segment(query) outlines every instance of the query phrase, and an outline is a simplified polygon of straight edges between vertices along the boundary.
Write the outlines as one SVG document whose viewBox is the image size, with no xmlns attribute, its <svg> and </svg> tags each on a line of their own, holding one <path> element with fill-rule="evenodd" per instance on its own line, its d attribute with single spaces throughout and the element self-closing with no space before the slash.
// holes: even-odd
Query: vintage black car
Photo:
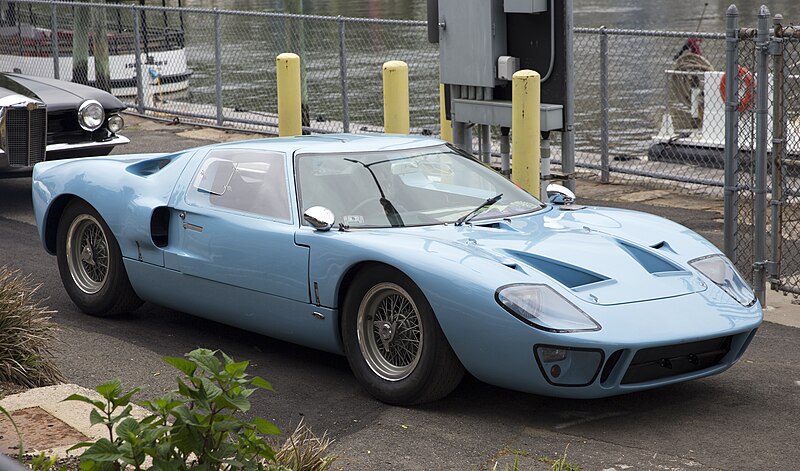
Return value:
<svg viewBox="0 0 800 471">
<path fill-rule="evenodd" d="M 126 106 L 111 94 L 88 86 L 47 78 L 0 72 L 0 177 L 8 177 L 30 175 L 33 164 L 46 160 L 102 155 L 107 155 L 115 146 L 128 143 L 128 139 L 118 134 L 125 123 L 120 113 Z"/>
</svg>

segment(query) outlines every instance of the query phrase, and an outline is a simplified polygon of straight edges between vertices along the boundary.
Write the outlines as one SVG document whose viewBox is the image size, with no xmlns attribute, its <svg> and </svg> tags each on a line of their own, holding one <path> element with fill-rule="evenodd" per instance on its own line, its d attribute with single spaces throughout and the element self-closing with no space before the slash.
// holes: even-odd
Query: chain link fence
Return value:
<svg viewBox="0 0 800 471">
<path fill-rule="evenodd" d="M 427 42 L 425 22 L 167 7 L 142 7 L 131 2 L 114 4 L 7 0 L 3 4 L 0 33 L 0 69 L 72 80 L 74 47 L 81 48 L 74 32 L 89 29 L 87 79 L 95 85 L 95 38 L 108 37 L 111 88 L 135 111 L 165 118 L 271 133 L 277 132 L 275 58 L 281 52 L 296 52 L 304 62 L 305 129 L 314 132 L 378 132 L 382 130 L 381 64 L 388 59 L 402 60 L 409 64 L 411 133 L 439 135 L 438 46 Z M 718 86 L 724 61 L 724 34 L 618 30 L 599 28 L 575 28 L 574 44 L 576 144 L 576 163 L 581 177 L 654 183 L 686 191 L 718 195 L 722 190 L 722 141 L 724 122 Z M 553 163 L 559 164 L 559 133 L 553 133 Z M 499 143 L 496 138 L 491 149 L 496 158 L 499 154 Z"/>
</svg>

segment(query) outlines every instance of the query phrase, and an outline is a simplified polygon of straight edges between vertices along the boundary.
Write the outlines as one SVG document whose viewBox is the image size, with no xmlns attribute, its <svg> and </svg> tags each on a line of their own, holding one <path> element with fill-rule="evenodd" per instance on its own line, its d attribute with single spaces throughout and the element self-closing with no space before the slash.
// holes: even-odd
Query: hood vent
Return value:
<svg viewBox="0 0 800 471">
<path fill-rule="evenodd" d="M 678 272 L 685 272 L 685 270 L 673 263 L 661 257 L 632 244 L 619 241 L 619 245 L 627 252 L 646 270 L 653 275 Z M 665 245 L 666 243 L 661 243 Z"/>
<path fill-rule="evenodd" d="M 539 271 L 553 278 L 567 287 L 571 289 L 603 281 L 610 279 L 609 278 L 599 274 L 568 264 L 544 257 L 523 252 L 509 251 L 510 255 L 521 260 Z"/>
</svg>

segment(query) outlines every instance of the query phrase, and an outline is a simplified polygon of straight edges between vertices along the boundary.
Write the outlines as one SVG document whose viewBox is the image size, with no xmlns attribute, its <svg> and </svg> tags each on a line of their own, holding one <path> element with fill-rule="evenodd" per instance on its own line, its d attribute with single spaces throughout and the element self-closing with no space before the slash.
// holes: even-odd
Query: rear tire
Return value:
<svg viewBox="0 0 800 471">
<path fill-rule="evenodd" d="M 346 356 L 355 376 L 374 397 L 389 404 L 410 405 L 433 401 L 444 397 L 454 390 L 463 376 L 464 369 L 444 336 L 433 311 L 420 289 L 406 276 L 397 270 L 386 266 L 372 266 L 361 271 L 354 280 L 346 295 L 342 311 L 342 336 Z"/>
<path fill-rule="evenodd" d="M 119 246 L 111 231 L 95 209 L 82 200 L 75 200 L 66 207 L 59 222 L 57 237 L 57 256 L 60 275 L 66 291 L 78 308 L 90 315 L 105 317 L 131 311 L 139 307 L 142 303 L 131 286 L 124 267 Z"/>
</svg>

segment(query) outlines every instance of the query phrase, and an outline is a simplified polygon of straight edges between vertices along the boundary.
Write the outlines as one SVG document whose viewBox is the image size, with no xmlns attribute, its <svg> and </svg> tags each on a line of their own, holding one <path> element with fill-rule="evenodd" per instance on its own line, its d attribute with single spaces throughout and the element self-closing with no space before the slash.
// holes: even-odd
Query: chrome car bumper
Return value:
<svg viewBox="0 0 800 471">
<path fill-rule="evenodd" d="M 82 157 L 94 155 L 104 155 L 111 151 L 113 147 L 131 142 L 127 137 L 120 135 L 116 135 L 106 140 L 77 143 L 72 144 L 68 143 L 58 143 L 47 145 L 45 161 L 76 157 Z M 0 148 L 0 173 L 5 174 L 21 174 L 30 173 L 32 166 L 20 166 L 11 164 L 6 153 Z"/>
</svg>

